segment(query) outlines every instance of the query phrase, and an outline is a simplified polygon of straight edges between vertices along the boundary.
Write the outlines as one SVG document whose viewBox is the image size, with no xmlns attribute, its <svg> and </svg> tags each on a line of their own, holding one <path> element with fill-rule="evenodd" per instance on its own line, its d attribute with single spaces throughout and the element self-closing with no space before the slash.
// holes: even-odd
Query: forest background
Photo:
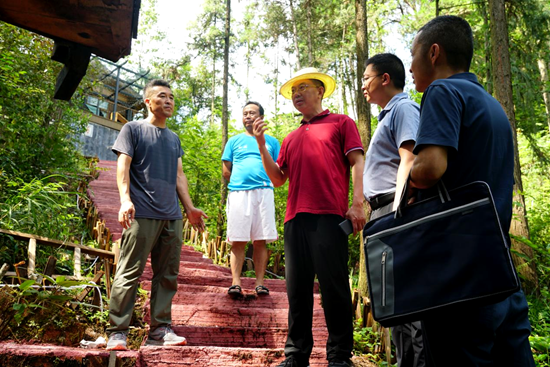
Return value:
<svg viewBox="0 0 550 367">
<path fill-rule="evenodd" d="M 209 233 L 224 236 L 226 184 L 221 177 L 221 152 L 227 138 L 241 131 L 240 110 L 247 99 L 256 99 L 253 88 L 262 88 L 262 103 L 268 106 L 269 133 L 280 140 L 297 127 L 301 118 L 277 92 L 293 70 L 313 66 L 334 76 L 338 85 L 336 93 L 324 102 L 324 107 L 355 117 L 366 148 L 377 123 L 359 88 L 365 58 L 381 52 L 395 52 L 397 46 L 386 41 L 400 39 L 408 49 L 418 28 L 436 15 L 450 14 L 462 16 L 472 24 L 475 41 L 475 53 L 471 71 L 477 75 L 482 85 L 502 103 L 510 119 L 517 144 L 516 189 L 512 230 L 514 258 L 531 307 L 530 316 L 534 330 L 531 342 L 539 365 L 550 366 L 550 291 L 550 174 L 550 83 L 548 73 L 550 66 L 550 3 L 542 0 L 492 0 L 488 1 L 430 0 L 295 0 L 233 1 L 241 13 L 231 14 L 231 0 L 203 0 L 201 12 L 188 31 L 189 44 L 180 53 L 169 52 L 172 35 L 159 28 L 158 0 L 143 0 L 138 39 L 134 42 L 129 64 L 137 70 L 151 70 L 151 74 L 171 81 L 176 100 L 176 112 L 168 126 L 180 136 L 185 153 L 183 162 L 194 204 L 209 214 Z M 51 100 L 60 65 L 50 60 L 52 42 L 37 35 L 0 22 L 0 227 L 75 242 L 88 241 L 76 203 L 75 190 L 86 162 L 75 147 L 87 124 L 86 116 L 80 113 L 86 91 L 93 86 L 99 72 L 97 64 L 92 63 L 87 76 L 70 103 Z M 350 238 L 350 274 L 359 288 L 366 292 L 364 275 L 360 266 L 360 237 Z M 284 186 L 275 190 L 277 218 L 280 240 L 270 245 L 274 253 L 283 253 L 283 222 L 288 187 Z M 24 249 L 0 238 L 0 262 L 13 264 L 25 255 Z M 245 66 L 246 73 L 235 74 L 235 59 Z M 410 89 L 411 97 L 420 102 L 421 95 Z M 59 271 L 70 268 L 70 263 L 61 261 Z"/>
</svg>

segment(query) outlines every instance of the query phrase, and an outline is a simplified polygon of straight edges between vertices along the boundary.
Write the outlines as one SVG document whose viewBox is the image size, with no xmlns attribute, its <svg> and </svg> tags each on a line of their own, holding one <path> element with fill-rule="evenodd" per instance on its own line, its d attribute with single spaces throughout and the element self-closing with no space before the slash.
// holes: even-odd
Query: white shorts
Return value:
<svg viewBox="0 0 550 367">
<path fill-rule="evenodd" d="M 275 220 L 274 193 L 272 189 L 253 189 L 255 190 L 237 191 L 229 192 L 226 208 L 227 218 L 227 240 L 230 242 L 246 242 L 260 240 L 266 240 L 266 244 L 272 242 L 278 239 Z"/>
</svg>

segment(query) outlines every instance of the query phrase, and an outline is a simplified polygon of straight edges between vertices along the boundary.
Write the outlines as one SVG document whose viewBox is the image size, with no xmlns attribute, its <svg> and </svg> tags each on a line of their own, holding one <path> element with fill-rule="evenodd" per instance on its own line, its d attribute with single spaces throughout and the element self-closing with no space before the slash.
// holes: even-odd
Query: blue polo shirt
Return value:
<svg viewBox="0 0 550 367">
<path fill-rule="evenodd" d="M 417 154 L 426 145 L 444 146 L 448 148 L 448 167 L 442 178 L 447 188 L 451 189 L 475 181 L 485 181 L 490 186 L 504 231 L 508 232 L 512 213 L 512 204 L 514 157 L 514 150 L 512 132 L 508 118 L 499 102 L 484 90 L 473 73 L 459 73 L 448 78 L 434 81 L 426 90 L 421 101 L 420 122 L 414 153 Z"/>
<path fill-rule="evenodd" d="M 222 156 L 222 160 L 232 162 L 232 167 L 231 178 L 228 187 L 230 191 L 239 191 L 265 188 L 269 188 L 273 189 L 273 185 L 264 169 L 256 138 L 245 133 L 242 133 L 230 138 L 227 143 Z M 275 162 L 278 158 L 280 147 L 278 140 L 271 136 L 265 135 L 267 149 Z"/>
<path fill-rule="evenodd" d="M 390 100 L 378 116 L 379 123 L 374 133 L 366 154 L 363 176 L 363 191 L 365 198 L 369 201 L 376 196 L 396 191 L 396 187 L 397 173 L 401 160 L 399 153 L 399 149 L 404 142 L 411 141 L 415 142 L 419 123 L 419 107 L 417 103 L 408 98 L 407 93 L 399 93 Z"/>
</svg>

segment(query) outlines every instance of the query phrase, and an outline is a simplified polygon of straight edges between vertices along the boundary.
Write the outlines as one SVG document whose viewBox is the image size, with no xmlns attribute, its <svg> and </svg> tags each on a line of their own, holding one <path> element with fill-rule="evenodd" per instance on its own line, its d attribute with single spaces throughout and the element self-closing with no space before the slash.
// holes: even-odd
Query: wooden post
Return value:
<svg viewBox="0 0 550 367">
<path fill-rule="evenodd" d="M 185 220 L 185 221 L 183 229 L 183 241 L 186 241 L 189 237 L 189 221 Z"/>
<path fill-rule="evenodd" d="M 206 254 L 208 258 L 212 258 L 211 254 L 211 250 L 212 244 L 211 242 L 207 243 L 204 243 L 203 241 L 203 248 L 205 247 L 206 249 L 205 254 Z"/>
<path fill-rule="evenodd" d="M 358 319 L 362 318 L 363 316 L 363 311 L 362 302 L 358 302 L 356 303 L 355 312 L 355 318 Z"/>
<path fill-rule="evenodd" d="M 385 348 L 386 360 L 388 364 L 388 366 L 391 366 L 391 362 L 392 358 L 391 357 L 391 346 L 390 329 L 388 328 L 384 328 L 384 335 L 383 333 L 385 344 Z"/>
<path fill-rule="evenodd" d="M 80 292 L 76 298 L 77 302 L 82 302 L 92 289 L 93 288 L 87 287 Z M 101 278 L 105 272 L 101 271 L 97 273 L 96 273 L 92 281 L 93 282 L 99 285 L 100 283 Z M 78 305 L 77 304 L 73 304 L 71 307 L 75 310 Z"/>
<path fill-rule="evenodd" d="M 220 262 L 223 260 L 224 263 L 227 264 L 227 259 L 226 255 L 227 249 L 227 243 L 226 241 L 222 241 L 221 243 L 220 256 Z"/>
<path fill-rule="evenodd" d="M 36 251 L 36 239 L 32 238 L 30 240 L 29 238 L 28 253 L 28 258 L 29 260 L 27 270 L 27 274 L 29 277 L 33 277 L 35 272 Z"/>
<path fill-rule="evenodd" d="M 111 292 L 111 265 L 108 259 L 104 259 L 105 282 L 105 283 L 107 298 L 111 299 L 110 298 Z"/>
<path fill-rule="evenodd" d="M 6 263 L 4 263 L 2 267 L 0 269 L 0 282 L 8 270 L 9 269 L 9 265 Z"/>
<path fill-rule="evenodd" d="M 273 271 L 275 274 L 279 274 L 280 266 L 281 253 L 276 253 L 274 259 L 273 263 L 274 263 L 273 267 Z"/>
<path fill-rule="evenodd" d="M 353 309 L 356 309 L 359 302 L 359 293 L 355 288 L 352 292 L 352 305 Z"/>
<path fill-rule="evenodd" d="M 190 232 L 190 237 L 189 239 L 190 243 L 194 243 L 194 240 L 195 232 L 194 228 L 191 227 Z"/>
<path fill-rule="evenodd" d="M 54 273 L 57 259 L 53 256 L 49 256 L 48 258 L 44 272 L 44 276 L 45 275 L 52 277 Z M 49 280 L 45 280 L 44 283 L 44 285 L 51 285 L 51 283 Z"/>
<path fill-rule="evenodd" d="M 371 310 L 370 300 L 364 296 L 363 301 L 365 305 L 365 310 L 366 320 L 364 326 L 367 327 L 372 327 L 375 323 Z"/>
<path fill-rule="evenodd" d="M 81 279 L 82 278 L 81 271 L 81 249 L 79 248 L 75 248 L 74 251 L 74 275 L 77 279 Z"/>
</svg>

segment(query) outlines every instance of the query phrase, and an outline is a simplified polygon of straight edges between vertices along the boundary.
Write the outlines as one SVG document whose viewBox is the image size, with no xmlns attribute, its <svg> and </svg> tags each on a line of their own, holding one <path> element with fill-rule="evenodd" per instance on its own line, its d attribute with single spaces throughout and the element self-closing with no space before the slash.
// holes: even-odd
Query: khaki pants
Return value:
<svg viewBox="0 0 550 367">
<path fill-rule="evenodd" d="M 129 229 L 122 233 L 120 258 L 112 287 L 109 311 L 111 326 L 106 331 L 111 332 L 126 332 L 129 328 L 137 294 L 138 281 L 144 270 L 149 253 L 151 255 L 151 263 L 154 275 L 152 281 L 150 300 L 151 329 L 171 323 L 171 308 L 172 300 L 177 290 L 177 278 L 179 271 L 183 224 L 181 220 L 163 220 L 136 218 Z"/>
</svg>

